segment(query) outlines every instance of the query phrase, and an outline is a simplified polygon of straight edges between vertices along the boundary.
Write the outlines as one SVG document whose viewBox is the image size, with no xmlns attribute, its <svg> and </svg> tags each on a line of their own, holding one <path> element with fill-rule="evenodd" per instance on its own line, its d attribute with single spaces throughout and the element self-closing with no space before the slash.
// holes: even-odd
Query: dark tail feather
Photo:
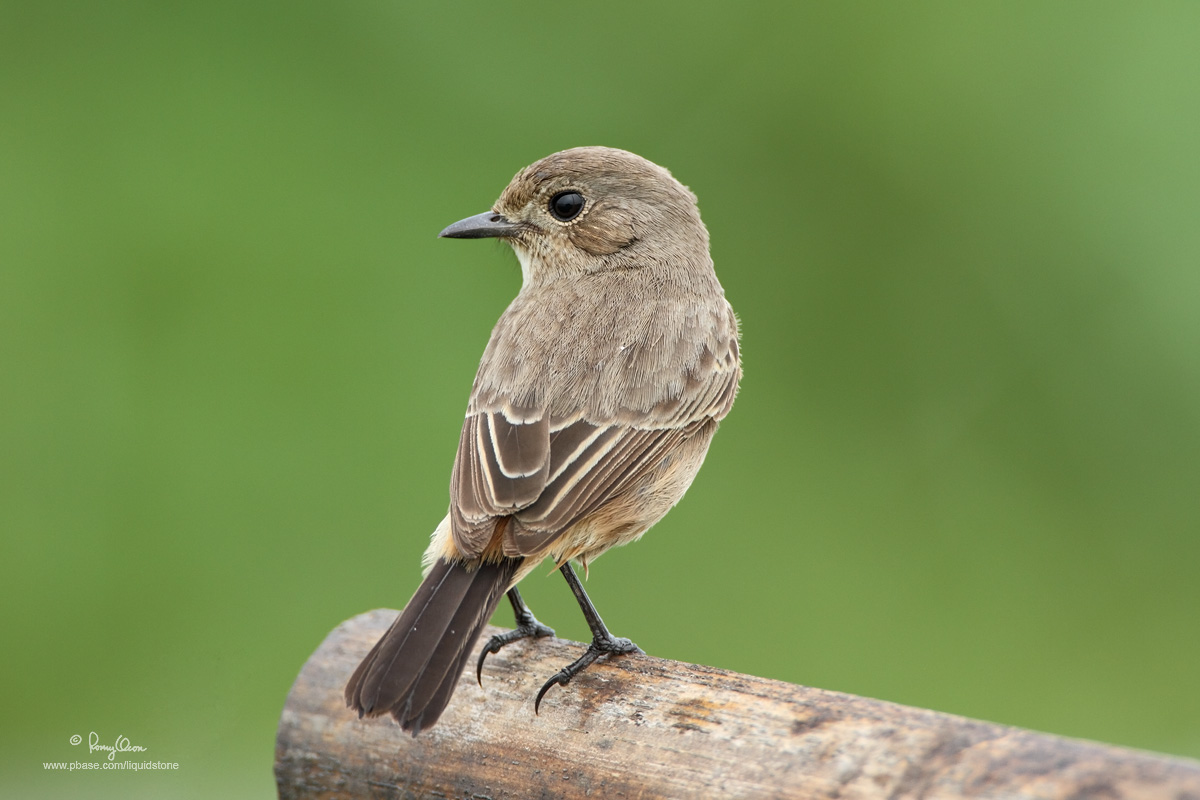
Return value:
<svg viewBox="0 0 1200 800">
<path fill-rule="evenodd" d="M 435 723 L 448 703 L 473 645 L 503 596 L 523 559 L 507 558 L 498 563 L 486 563 L 470 566 L 438 560 L 400 615 L 363 660 L 349 680 L 344 693 L 347 705 L 361 716 L 378 716 L 390 712 L 405 730 L 411 730 L 414 736 Z"/>
</svg>

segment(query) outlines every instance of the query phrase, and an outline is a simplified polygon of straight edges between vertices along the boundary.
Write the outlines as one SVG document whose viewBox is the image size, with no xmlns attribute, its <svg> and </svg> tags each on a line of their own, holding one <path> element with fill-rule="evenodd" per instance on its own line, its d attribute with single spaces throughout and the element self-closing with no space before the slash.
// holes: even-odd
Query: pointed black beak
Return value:
<svg viewBox="0 0 1200 800">
<path fill-rule="evenodd" d="M 495 212 L 489 211 L 459 221 L 450 225 L 440 232 L 439 238 L 450 238 L 471 239 L 496 237 L 501 238 L 514 235 L 520 227 L 516 224 L 512 223 L 503 216 Z"/>
</svg>

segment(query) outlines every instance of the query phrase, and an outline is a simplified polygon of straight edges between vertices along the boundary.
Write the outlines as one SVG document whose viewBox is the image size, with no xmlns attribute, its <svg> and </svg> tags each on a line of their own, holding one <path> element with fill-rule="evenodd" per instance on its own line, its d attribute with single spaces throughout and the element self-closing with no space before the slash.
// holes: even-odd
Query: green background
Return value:
<svg viewBox="0 0 1200 800">
<path fill-rule="evenodd" d="M 468 390 L 491 325 L 520 285 L 517 262 L 502 245 L 436 240 L 444 225 L 487 209 L 517 169 L 552 151 L 585 143 L 626 147 L 666 166 L 699 195 L 720 277 L 743 324 L 743 390 L 688 498 L 644 540 L 596 562 L 588 587 L 613 630 L 664 656 L 1063 734 L 1200 757 L 1200 6 L 1193 3 L 639 3 L 586 4 L 240 3 L 3 3 L 0 7 L 0 611 L 3 796 L 262 797 L 273 794 L 273 737 L 282 702 L 302 662 L 337 622 L 373 607 L 401 607 L 419 580 L 419 554 L 446 507 L 448 479 Z M 67 738 L 90 731 L 147 745 L 146 757 L 181 763 L 176 774 L 48 774 L 41 762 L 82 757 Z M 539 617 L 573 639 L 587 632 L 561 579 L 536 573 L 522 588 Z"/>
</svg>

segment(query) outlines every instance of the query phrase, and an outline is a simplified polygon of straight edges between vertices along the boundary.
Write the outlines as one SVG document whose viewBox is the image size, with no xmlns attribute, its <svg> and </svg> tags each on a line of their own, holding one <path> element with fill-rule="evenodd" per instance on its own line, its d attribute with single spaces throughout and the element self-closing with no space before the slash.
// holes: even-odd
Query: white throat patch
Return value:
<svg viewBox="0 0 1200 800">
<path fill-rule="evenodd" d="M 523 248 L 514 246 L 513 249 L 516 254 L 521 267 L 522 277 L 522 287 L 523 289 L 529 285 L 531 272 L 531 255 Z"/>
</svg>

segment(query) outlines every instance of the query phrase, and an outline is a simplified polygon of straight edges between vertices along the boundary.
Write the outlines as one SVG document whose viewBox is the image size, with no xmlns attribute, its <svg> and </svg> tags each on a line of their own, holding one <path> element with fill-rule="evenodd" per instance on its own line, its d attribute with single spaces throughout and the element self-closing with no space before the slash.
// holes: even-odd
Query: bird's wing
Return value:
<svg viewBox="0 0 1200 800">
<path fill-rule="evenodd" d="M 503 555 L 536 555 L 579 519 L 595 511 L 652 470 L 660 467 L 664 457 L 708 422 L 723 418 L 733 403 L 740 374 L 734 340 L 732 361 L 701 357 L 691 366 L 676 396 L 665 396 L 648 411 L 623 413 L 619 421 L 603 422 L 588 419 L 586 413 L 554 418 L 544 409 L 510 413 L 510 404 L 497 402 L 466 416 L 451 481 L 451 528 L 455 545 L 465 557 L 479 557 L 491 544 L 499 519 L 512 516 L 517 523 L 509 528 L 503 542 Z"/>
</svg>

